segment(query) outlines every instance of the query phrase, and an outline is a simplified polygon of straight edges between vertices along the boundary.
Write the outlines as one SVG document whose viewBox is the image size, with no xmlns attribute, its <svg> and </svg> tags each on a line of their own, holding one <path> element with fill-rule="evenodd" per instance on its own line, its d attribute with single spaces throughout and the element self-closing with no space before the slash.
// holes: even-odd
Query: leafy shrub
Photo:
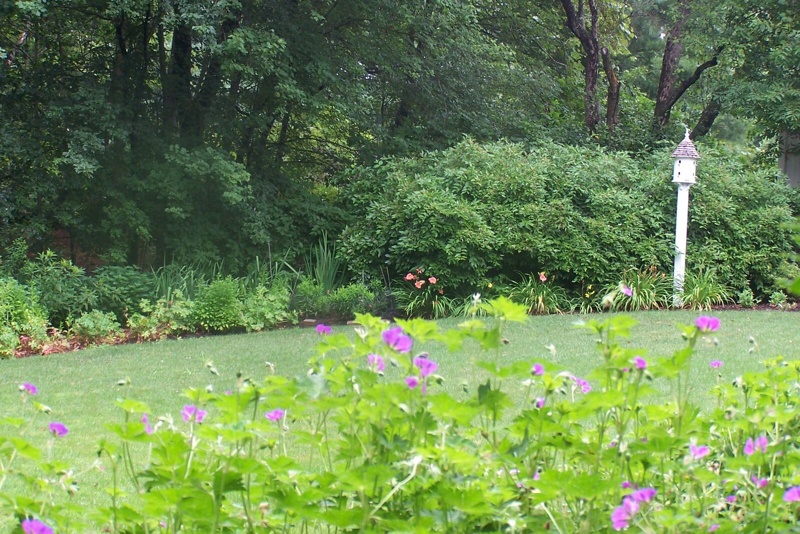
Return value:
<svg viewBox="0 0 800 534">
<path fill-rule="evenodd" d="M 301 316 L 307 316 L 316 317 L 324 314 L 323 305 L 323 301 L 326 295 L 325 291 L 313 279 L 303 277 L 296 287 L 292 297 L 292 307 L 297 310 Z"/>
<path fill-rule="evenodd" d="M 29 262 L 23 267 L 23 276 L 30 287 L 39 295 L 39 301 L 47 311 L 50 323 L 55 326 L 63 326 L 69 318 L 78 316 L 94 307 L 97 303 L 97 295 L 91 287 L 90 282 L 83 269 L 73 264 L 68 259 L 60 258 L 53 252 L 48 250 L 38 255 L 36 259 Z"/>
<path fill-rule="evenodd" d="M 584 324 L 597 342 L 599 365 L 588 378 L 578 377 L 548 361 L 525 358 L 503 364 L 495 357 L 475 363 L 474 372 L 481 374 L 477 387 L 452 395 L 442 388 L 435 352 L 444 345 L 456 350 L 469 339 L 494 352 L 502 346 L 504 323 L 526 319 L 526 308 L 499 299 L 478 305 L 492 322 L 473 320 L 445 333 L 434 323 L 416 319 L 389 325 L 373 317 L 359 316 L 360 330 L 353 340 L 342 334 L 324 336 L 309 364 L 309 372 L 293 379 L 272 375 L 259 384 L 239 377 L 226 394 L 191 389 L 181 413 L 155 418 L 146 404 L 129 398 L 117 401 L 124 421 L 109 427 L 116 438 L 103 440 L 98 450 L 114 482 L 112 504 L 89 512 L 70 502 L 70 516 L 54 496 L 59 487 L 71 492 L 77 482 L 75 473 L 23 438 L 28 430 L 42 425 L 32 417 L 0 418 L 0 441 L 8 461 L 4 463 L 9 483 L 2 488 L 1 511 L 16 521 L 43 523 L 57 532 L 94 531 L 144 532 L 179 523 L 185 532 L 258 532 L 262 530 L 452 532 L 611 532 L 620 530 L 684 532 L 790 531 L 795 524 L 800 491 L 800 460 L 795 452 L 800 424 L 798 378 L 800 361 L 766 360 L 764 371 L 709 384 L 721 409 L 702 411 L 689 400 L 689 375 L 699 372 L 694 349 L 703 338 L 721 328 L 718 319 L 705 316 L 682 330 L 687 343 L 671 355 L 649 357 L 626 341 L 636 321 L 623 315 Z M 51 422 L 49 451 L 55 455 L 70 437 L 67 423 Z M 651 380 L 667 382 L 673 392 L 667 404 L 649 402 Z M 33 384 L 20 385 L 24 415 L 43 411 L 43 405 L 29 399 L 38 392 Z M 117 481 L 126 474 L 136 491 L 125 497 Z M 148 451 L 143 465 L 137 465 L 136 449 Z M 435 350 L 416 354 L 420 343 Z M 47 482 L 57 468 L 58 485 Z M 512 391 L 523 399 L 513 403 Z"/>
<path fill-rule="evenodd" d="M 47 339 L 47 319 L 43 308 L 38 304 L 37 295 L 12 278 L 0 278 L 0 358 L 12 357 L 20 342 L 20 335 L 28 338 L 27 343 L 34 348 Z"/>
<path fill-rule="evenodd" d="M 92 287 L 97 297 L 97 308 L 108 311 L 113 312 L 119 322 L 123 323 L 128 315 L 137 312 L 141 312 L 140 301 L 154 297 L 154 280 L 151 275 L 142 273 L 132 266 L 104 266 L 95 270 L 92 280 Z"/>
<path fill-rule="evenodd" d="M 193 314 L 195 322 L 210 331 L 224 331 L 242 326 L 242 304 L 239 299 L 239 283 L 230 277 L 214 281 L 206 287 L 201 289 L 193 305 Z"/>
<path fill-rule="evenodd" d="M 160 298 L 153 304 L 148 301 L 141 301 L 140 306 L 142 313 L 134 313 L 129 317 L 128 322 L 132 335 L 140 340 L 161 339 L 168 336 L 178 335 L 196 330 L 193 309 L 193 302 L 184 298 L 183 294 L 179 291 L 174 291 L 172 295 L 172 299 Z"/>
<path fill-rule="evenodd" d="M 361 283 L 353 283 L 343 286 L 331 291 L 327 291 L 313 279 L 303 278 L 296 288 L 293 297 L 293 307 L 303 316 L 340 320 L 351 320 L 356 313 L 380 313 L 385 306 L 381 299 L 369 288 Z"/>
<path fill-rule="evenodd" d="M 675 191 L 669 179 L 672 167 L 669 151 L 635 159 L 626 154 L 589 147 L 571 147 L 546 143 L 529 148 L 509 143 L 478 144 L 468 139 L 450 149 L 407 158 L 381 160 L 372 167 L 355 169 L 343 177 L 350 211 L 360 216 L 342 233 L 338 255 L 355 271 L 378 272 L 387 265 L 394 276 L 404 276 L 408 265 L 421 265 L 448 282 L 449 294 L 471 295 L 485 280 L 501 276 L 512 280 L 517 272 L 547 271 L 559 276 L 568 291 L 576 293 L 589 284 L 617 284 L 619 274 L 646 264 L 668 273 L 673 263 Z M 770 290 L 782 275 L 792 246 L 790 231 L 783 226 L 792 220 L 792 202 L 797 196 L 775 172 L 749 169 L 726 154 L 710 151 L 704 154 L 698 169 L 698 183 L 692 190 L 688 258 L 698 267 L 715 268 L 722 284 L 740 288 L 748 278 L 758 293 Z"/>
<path fill-rule="evenodd" d="M 327 297 L 328 303 L 327 307 L 330 314 L 339 318 L 347 320 L 353 319 L 356 314 L 362 314 L 367 313 L 376 314 L 376 295 L 365 285 L 361 283 L 352 283 L 338 288 Z"/>
<path fill-rule="evenodd" d="M 27 261 L 28 246 L 23 238 L 16 238 L 0 255 L 0 277 L 19 278 Z"/>
<path fill-rule="evenodd" d="M 717 277 L 715 272 L 711 270 L 702 270 L 696 274 L 691 272 L 687 273 L 684 281 L 683 304 L 693 310 L 710 310 L 712 306 L 726 304 L 731 298 L 730 292 L 725 285 L 717 281 Z"/>
<path fill-rule="evenodd" d="M 571 309 L 571 304 L 565 291 L 562 287 L 555 285 L 552 280 L 548 280 L 544 272 L 537 275 L 525 275 L 519 282 L 511 282 L 509 286 L 509 299 L 525 306 L 529 314 L 542 314 L 561 313 Z"/>
<path fill-rule="evenodd" d="M 755 307 L 757 303 L 754 296 L 752 289 L 750 287 L 746 287 L 737 295 L 737 303 L 741 306 L 745 308 L 751 308 Z"/>
<path fill-rule="evenodd" d="M 73 334 L 83 342 L 88 343 L 95 343 L 102 342 L 117 335 L 121 332 L 121 327 L 114 313 L 110 312 L 103 312 L 99 310 L 94 310 L 85 313 L 73 321 L 70 328 Z"/>
<path fill-rule="evenodd" d="M 242 323 L 247 331 L 260 331 L 266 328 L 270 328 L 282 322 L 289 320 L 292 316 L 289 312 L 290 298 L 290 293 L 287 287 L 281 287 L 276 285 L 272 287 L 258 286 L 248 293 L 243 303 L 243 316 Z"/>
</svg>

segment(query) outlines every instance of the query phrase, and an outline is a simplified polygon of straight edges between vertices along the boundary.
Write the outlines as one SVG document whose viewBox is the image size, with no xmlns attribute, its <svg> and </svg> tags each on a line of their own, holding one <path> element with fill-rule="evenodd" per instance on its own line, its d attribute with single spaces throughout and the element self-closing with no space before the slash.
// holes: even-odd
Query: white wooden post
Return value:
<svg viewBox="0 0 800 534">
<path fill-rule="evenodd" d="M 687 127 L 685 138 L 678 146 L 671 156 L 674 160 L 673 183 L 678 184 L 678 190 L 676 216 L 675 250 L 673 306 L 679 308 L 683 306 L 683 299 L 688 221 L 689 195 L 689 189 L 696 181 L 696 163 L 700 157 L 694 145 L 689 137 L 689 131 Z"/>
</svg>

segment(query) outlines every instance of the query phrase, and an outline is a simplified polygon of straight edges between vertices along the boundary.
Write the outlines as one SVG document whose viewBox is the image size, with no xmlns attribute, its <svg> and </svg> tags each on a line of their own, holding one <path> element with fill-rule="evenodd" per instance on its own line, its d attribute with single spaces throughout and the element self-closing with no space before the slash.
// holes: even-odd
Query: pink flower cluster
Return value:
<svg viewBox="0 0 800 534">
<path fill-rule="evenodd" d="M 623 498 L 621 505 L 614 509 L 611 516 L 612 526 L 615 530 L 621 530 L 629 527 L 634 516 L 640 511 L 641 503 L 651 502 L 655 497 L 658 491 L 654 488 L 643 488 L 637 490 Z"/>
<path fill-rule="evenodd" d="M 438 281 L 437 277 L 431 276 L 426 277 L 423 273 L 422 269 L 416 269 L 416 274 L 410 272 L 405 275 L 404 280 L 412 282 L 417 289 L 422 289 L 426 283 L 430 285 L 435 285 Z M 444 290 L 439 290 L 440 295 Z"/>
</svg>

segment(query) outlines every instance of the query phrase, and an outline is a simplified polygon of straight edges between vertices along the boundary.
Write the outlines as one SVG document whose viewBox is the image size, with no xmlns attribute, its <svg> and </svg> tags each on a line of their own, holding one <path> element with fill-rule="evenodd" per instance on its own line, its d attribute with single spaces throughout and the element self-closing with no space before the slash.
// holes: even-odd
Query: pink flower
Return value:
<svg viewBox="0 0 800 534">
<path fill-rule="evenodd" d="M 700 459 L 710 454 L 710 448 L 707 446 L 695 446 L 694 444 L 690 444 L 689 447 L 692 458 L 696 460 Z"/>
<path fill-rule="evenodd" d="M 30 383 L 26 382 L 19 386 L 20 391 L 24 391 L 28 393 L 29 395 L 33 396 L 38 394 L 38 388 L 34 385 Z"/>
<path fill-rule="evenodd" d="M 416 278 L 416 276 L 410 272 L 405 275 L 404 279 L 407 281 L 415 280 Z"/>
<path fill-rule="evenodd" d="M 622 503 L 622 505 L 618 507 L 612 512 L 611 519 L 614 530 L 621 530 L 628 527 L 630 522 L 633 517 L 640 509 L 639 504 L 633 499 L 629 497 L 624 497 Z"/>
<path fill-rule="evenodd" d="M 736 495 L 731 494 L 733 495 L 728 495 L 726 498 L 726 502 L 729 503 L 735 503 L 737 499 L 736 496 Z"/>
<path fill-rule="evenodd" d="M 722 361 L 718 360 L 712 360 L 709 364 L 711 368 L 712 368 L 716 369 L 722 367 L 723 363 Z"/>
<path fill-rule="evenodd" d="M 633 486 L 629 481 L 625 481 L 621 484 L 621 488 L 623 489 L 627 489 L 633 487 Z"/>
<path fill-rule="evenodd" d="M 424 286 L 425 282 L 424 280 L 418 280 L 418 281 L 414 283 L 414 284 L 417 289 L 420 289 Z"/>
<path fill-rule="evenodd" d="M 316 329 L 317 333 L 321 335 L 327 335 L 331 333 L 333 329 L 329 326 L 324 324 L 317 324 Z"/>
<path fill-rule="evenodd" d="M 570 379 L 575 383 L 582 393 L 589 393 L 592 389 L 591 385 L 584 379 L 573 376 L 575 375 L 570 375 Z"/>
<path fill-rule="evenodd" d="M 367 361 L 370 369 L 376 372 L 382 372 L 385 368 L 385 363 L 382 357 L 378 355 L 371 353 L 367 355 Z"/>
<path fill-rule="evenodd" d="M 437 283 L 437 278 L 433 277 L 429 277 L 428 279 L 428 283 L 432 285 Z"/>
<path fill-rule="evenodd" d="M 404 334 L 401 327 L 393 327 L 383 332 L 382 337 L 385 343 L 390 347 L 400 353 L 410 353 L 413 343 L 410 337 Z"/>
<path fill-rule="evenodd" d="M 768 446 L 768 439 L 762 435 L 757 437 L 755 441 L 751 438 L 748 438 L 746 442 L 744 447 L 744 451 L 745 455 L 750 456 L 756 452 L 757 450 L 765 454 Z"/>
<path fill-rule="evenodd" d="M 717 530 L 720 526 L 719 524 L 713 524 L 708 528 L 708 532 L 713 532 Z"/>
<path fill-rule="evenodd" d="M 409 389 L 413 389 L 417 387 L 419 384 L 419 379 L 415 376 L 410 376 L 405 379 L 405 381 Z"/>
<path fill-rule="evenodd" d="M 758 489 L 761 489 L 767 486 L 768 482 L 768 478 L 759 478 L 755 475 L 751 477 L 751 480 Z"/>
<path fill-rule="evenodd" d="M 632 293 L 633 293 L 631 288 L 624 284 L 622 284 L 620 288 L 620 291 L 625 295 L 629 297 L 632 297 Z"/>
<path fill-rule="evenodd" d="M 192 422 L 201 423 L 207 414 L 207 411 L 200 409 L 193 405 L 185 405 L 181 412 L 182 417 L 185 422 Z"/>
<path fill-rule="evenodd" d="M 416 356 L 413 361 L 413 365 L 420 370 L 420 375 L 424 378 L 434 373 L 438 368 L 438 364 L 422 356 Z"/>
<path fill-rule="evenodd" d="M 22 530 L 24 534 L 53 534 L 53 530 L 49 526 L 42 522 L 38 520 L 30 519 L 26 519 L 21 522 Z"/>
<path fill-rule="evenodd" d="M 275 409 L 265 413 L 265 417 L 271 421 L 276 422 L 282 419 L 285 415 L 285 410 L 281 409 Z"/>
<path fill-rule="evenodd" d="M 647 361 L 644 359 L 638 356 L 636 356 L 633 361 L 637 368 L 637 369 L 644 370 L 647 366 Z"/>
<path fill-rule="evenodd" d="M 709 316 L 701 316 L 696 319 L 695 324 L 698 329 L 702 332 L 714 332 L 718 330 L 720 326 L 720 321 L 718 318 Z"/>
<path fill-rule="evenodd" d="M 540 272 L 539 275 L 539 281 L 543 283 L 547 281 L 547 277 L 545 272 Z"/>
<path fill-rule="evenodd" d="M 541 397 L 540 398 L 536 398 L 535 403 L 536 408 L 540 409 L 544 407 L 545 403 L 545 398 Z"/>
<path fill-rule="evenodd" d="M 69 431 L 63 423 L 59 422 L 51 422 L 49 426 L 50 432 L 57 437 L 62 437 L 66 435 Z"/>
<path fill-rule="evenodd" d="M 539 363 L 535 363 L 532 368 L 531 370 L 531 374 L 535 376 L 540 376 L 544 375 L 544 369 L 543 365 Z"/>
<path fill-rule="evenodd" d="M 637 502 L 650 502 L 656 495 L 658 491 L 654 488 L 643 488 L 632 492 L 631 497 Z"/>
<path fill-rule="evenodd" d="M 795 486 L 787 489 L 783 496 L 783 500 L 787 502 L 796 502 L 800 501 L 800 486 Z"/>
<path fill-rule="evenodd" d="M 145 431 L 148 435 L 153 433 L 153 429 L 149 422 L 148 414 L 144 413 L 140 421 L 145 425 Z"/>
</svg>

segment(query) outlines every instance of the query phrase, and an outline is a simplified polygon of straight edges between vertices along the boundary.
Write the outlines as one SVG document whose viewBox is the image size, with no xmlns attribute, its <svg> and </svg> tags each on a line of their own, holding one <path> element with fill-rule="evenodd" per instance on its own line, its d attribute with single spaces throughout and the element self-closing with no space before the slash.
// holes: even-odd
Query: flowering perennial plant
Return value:
<svg viewBox="0 0 800 534">
<path fill-rule="evenodd" d="M 273 373 L 260 384 L 238 377 L 224 394 L 191 389 L 181 415 L 189 426 L 164 415 L 152 429 L 148 406 L 130 398 L 118 402 L 125 420 L 109 427 L 115 438 L 101 442 L 100 451 L 109 472 L 109 504 L 89 511 L 55 497 L 59 490 L 73 487 L 71 471 L 25 441 L 25 434 L 43 427 L 15 417 L 0 417 L 0 511 L 25 533 L 80 532 L 265 532 L 277 530 L 318 531 L 514 532 L 717 531 L 786 531 L 794 526 L 800 510 L 800 417 L 798 413 L 800 362 L 769 360 L 763 373 L 722 380 L 714 388 L 724 408 L 703 414 L 689 402 L 687 381 L 697 340 L 722 326 L 709 318 L 682 329 L 688 343 L 670 356 L 645 358 L 625 341 L 635 321 L 622 315 L 584 324 L 600 339 L 597 369 L 585 379 L 558 368 L 555 362 L 500 357 L 500 352 L 514 349 L 502 344 L 502 325 L 526 318 L 525 307 L 501 299 L 482 304 L 491 320 L 470 320 L 456 330 L 441 332 L 437 324 L 418 319 L 389 324 L 373 316 L 358 315 L 358 334 L 352 339 L 342 333 L 321 336 L 317 355 L 309 361 L 308 372 L 293 380 Z M 428 353 L 412 352 L 415 346 L 456 348 L 469 339 L 496 353 L 473 367 L 481 381 L 457 394 L 450 394 L 437 372 L 453 371 Z M 673 397 L 667 406 L 647 403 L 651 379 L 670 385 Z M 56 437 L 67 432 L 63 422 L 50 425 Z M 30 410 L 29 389 L 23 388 L 23 410 Z M 53 455 L 63 442 L 48 439 Z M 116 483 L 124 475 L 130 480 L 129 488 Z M 141 465 L 133 449 L 147 453 Z"/>
</svg>

